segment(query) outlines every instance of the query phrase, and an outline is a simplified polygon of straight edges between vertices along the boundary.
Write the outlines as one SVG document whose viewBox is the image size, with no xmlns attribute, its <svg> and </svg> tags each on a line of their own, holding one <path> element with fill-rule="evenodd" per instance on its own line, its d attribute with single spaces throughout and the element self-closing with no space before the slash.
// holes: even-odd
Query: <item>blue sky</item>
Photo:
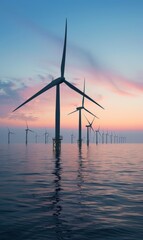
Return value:
<svg viewBox="0 0 143 240">
<path fill-rule="evenodd" d="M 5 74 L 8 71 L 7 66 L 11 60 L 19 57 L 21 65 L 23 60 L 20 58 L 24 58 L 28 65 L 33 63 L 33 68 L 36 64 L 33 58 L 37 56 L 37 53 L 34 54 L 35 51 L 42 55 L 42 43 L 45 38 L 44 46 L 45 48 L 47 37 L 47 52 L 48 50 L 48 41 L 53 40 L 51 34 L 60 39 L 63 37 L 62 26 L 64 25 L 65 19 L 67 16 L 69 30 L 68 34 L 69 42 L 89 51 L 91 51 L 99 63 L 111 68 L 130 77 L 136 77 L 142 66 L 143 51 L 142 46 L 143 36 L 142 31 L 143 19 L 142 15 L 143 3 L 141 0 L 80 0 L 55 0 L 51 1 L 41 0 L 25 0 L 17 1 L 13 0 L 9 1 L 5 0 L 1 0 L 0 5 L 0 18 L 1 40 L 1 54 L 0 63 Z M 21 74 L 32 71 L 32 67 L 27 66 L 23 67 L 21 66 Z M 33 55 L 27 59 L 28 51 Z M 37 45 L 41 43 L 41 44 L 37 50 Z M 11 71 L 14 75 L 13 69 Z"/>
<path fill-rule="evenodd" d="M 0 7 L 0 91 L 0 98 L 1 104 L 0 123 L 1 129 L 7 126 L 15 128 L 14 120 L 17 126 L 23 126 L 26 118 L 33 127 L 54 127 L 54 118 L 53 114 L 54 100 L 54 90 L 46 96 L 44 95 L 34 102 L 29 104 L 14 115 L 10 112 L 18 105 L 47 84 L 54 78 L 59 76 L 64 33 L 65 20 L 67 17 L 68 25 L 68 38 L 67 47 L 66 70 L 65 74 L 67 79 L 81 89 L 83 89 L 83 79 L 86 78 L 86 93 L 96 100 L 107 109 L 103 112 L 96 107 L 96 112 L 100 119 L 97 123 L 102 129 L 121 130 L 142 130 L 143 114 L 141 113 L 143 97 L 142 98 L 143 86 L 143 34 L 142 30 L 143 22 L 143 0 L 29 0 L 10 0 L 0 0 Z M 81 98 L 63 87 L 63 95 L 69 96 L 67 103 L 62 106 L 63 115 L 62 126 L 68 128 L 66 122 L 69 121 L 69 127 L 77 128 L 77 116 L 68 120 L 65 116 L 77 106 L 81 103 Z M 94 106 L 88 103 L 90 109 L 94 111 Z M 47 110 L 47 115 L 42 119 L 42 115 Z M 50 126 L 46 123 L 46 117 L 48 122 L 53 122 Z M 45 103 L 51 100 L 50 107 Z M 71 125 L 75 120 L 75 126 Z"/>
</svg>

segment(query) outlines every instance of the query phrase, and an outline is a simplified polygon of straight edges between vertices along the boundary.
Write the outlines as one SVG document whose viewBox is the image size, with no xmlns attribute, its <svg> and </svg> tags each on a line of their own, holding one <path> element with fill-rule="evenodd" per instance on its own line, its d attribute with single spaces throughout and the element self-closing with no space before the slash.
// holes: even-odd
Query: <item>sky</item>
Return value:
<svg viewBox="0 0 143 240">
<path fill-rule="evenodd" d="M 85 78 L 85 93 L 105 108 L 104 110 L 88 100 L 85 99 L 85 107 L 90 111 L 97 116 L 93 124 L 94 129 L 100 127 L 100 131 L 118 133 L 116 134 L 126 135 L 128 142 L 143 142 L 143 113 L 142 109 L 143 97 L 143 33 L 142 29 L 143 23 L 143 0 L 29 0 L 0 0 L 0 130 L 1 138 L 0 142 L 6 141 L 8 128 L 12 131 L 18 133 L 13 136 L 18 142 L 23 136 L 27 121 L 29 127 L 35 131 L 44 133 L 45 129 L 50 132 L 51 137 L 54 136 L 55 118 L 55 88 L 51 89 L 16 111 L 11 112 L 23 102 L 60 75 L 60 69 L 63 47 L 65 24 L 66 19 L 68 24 L 66 61 L 65 72 L 65 79 L 83 91 L 84 80 Z M 76 109 L 82 102 L 82 96 L 69 89 L 66 85 L 62 84 L 61 89 L 61 134 L 66 135 L 73 133 L 77 136 L 78 128 L 78 113 L 68 114 Z M 84 115 L 92 122 L 93 118 L 89 113 L 84 113 L 82 116 L 83 135 L 86 136 L 86 127 L 87 121 Z"/>
</svg>

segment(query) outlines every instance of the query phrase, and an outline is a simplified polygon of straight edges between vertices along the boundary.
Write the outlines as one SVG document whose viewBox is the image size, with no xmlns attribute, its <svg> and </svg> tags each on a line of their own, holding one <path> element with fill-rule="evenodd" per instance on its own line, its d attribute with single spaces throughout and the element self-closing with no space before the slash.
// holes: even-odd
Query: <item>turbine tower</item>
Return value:
<svg viewBox="0 0 143 240">
<path fill-rule="evenodd" d="M 108 132 L 108 130 L 105 135 L 106 135 L 106 145 L 108 142 L 108 134 L 109 136 Z"/>
<path fill-rule="evenodd" d="M 79 129 L 78 134 L 79 132 L 78 139 L 78 143 L 81 144 L 82 142 L 82 118 L 81 111 L 84 110 L 89 113 L 95 117 L 97 117 L 87 109 L 84 107 L 84 94 L 82 100 L 82 105 L 76 108 L 76 110 L 68 114 L 68 115 L 76 112 L 79 111 Z M 84 82 L 84 87 L 83 92 L 85 95 L 85 79 Z"/>
<path fill-rule="evenodd" d="M 13 112 L 15 111 L 24 105 L 29 102 L 43 93 L 56 86 L 56 102 L 55 119 L 55 137 L 53 140 L 53 145 L 57 148 L 61 147 L 60 146 L 61 141 L 60 132 L 60 84 L 64 83 L 73 90 L 85 97 L 100 107 L 103 108 L 103 107 L 87 95 L 81 91 L 65 79 L 64 75 L 65 69 L 66 52 L 67 36 L 67 21 L 66 19 L 65 29 L 65 33 L 63 51 L 61 65 L 61 75 L 59 78 L 55 79 L 50 83 L 32 96 L 19 106 L 15 109 L 14 108 Z"/>
<path fill-rule="evenodd" d="M 114 133 L 114 143 L 116 143 L 116 133 Z"/>
<path fill-rule="evenodd" d="M 36 133 L 35 136 L 35 143 L 39 142 L 38 141 L 38 137 L 39 137 L 41 136 Z"/>
<path fill-rule="evenodd" d="M 87 131 L 87 144 L 89 147 L 89 129 L 93 131 L 94 133 L 94 130 L 92 126 L 93 123 L 95 119 L 95 116 L 92 121 L 92 122 L 89 121 L 85 115 L 85 117 L 88 123 L 88 125 L 86 125 Z"/>
<path fill-rule="evenodd" d="M 101 134 L 99 130 L 100 128 L 99 126 L 97 130 L 95 130 L 96 134 L 96 145 L 99 143 L 98 136 L 99 133 L 101 137 Z"/>
<path fill-rule="evenodd" d="M 8 144 L 10 144 L 10 135 L 13 134 L 15 134 L 9 130 L 9 127 L 8 129 Z"/>
<path fill-rule="evenodd" d="M 110 142 L 112 145 L 113 141 L 113 135 L 111 131 L 110 138 Z"/>
<path fill-rule="evenodd" d="M 102 133 L 102 144 L 104 144 L 104 130 Z"/>
<path fill-rule="evenodd" d="M 27 128 L 25 129 L 26 133 L 26 141 L 25 142 L 27 146 L 28 140 L 28 132 L 34 132 L 30 129 L 29 128 L 27 122 L 26 123 Z"/>
<path fill-rule="evenodd" d="M 44 134 L 45 138 L 45 144 L 48 142 L 47 139 L 49 135 L 49 134 L 46 129 Z"/>
<path fill-rule="evenodd" d="M 71 143 L 75 142 L 74 141 L 74 134 L 72 132 L 71 137 Z"/>
</svg>

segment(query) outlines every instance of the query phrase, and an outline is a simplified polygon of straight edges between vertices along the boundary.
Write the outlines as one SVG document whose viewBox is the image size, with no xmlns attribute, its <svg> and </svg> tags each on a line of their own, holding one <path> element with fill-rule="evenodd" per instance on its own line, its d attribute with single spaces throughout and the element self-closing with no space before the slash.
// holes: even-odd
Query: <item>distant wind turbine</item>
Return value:
<svg viewBox="0 0 143 240">
<path fill-rule="evenodd" d="M 114 143 L 116 143 L 116 133 L 114 133 Z"/>
<path fill-rule="evenodd" d="M 76 112 L 79 111 L 79 130 L 78 128 L 79 132 L 77 133 L 79 133 L 78 142 L 80 145 L 82 142 L 82 120 L 81 111 L 84 110 L 89 113 L 95 117 L 97 117 L 87 109 L 84 107 L 84 94 L 82 100 L 82 105 L 76 108 L 76 110 L 68 114 L 68 115 Z M 84 87 L 83 92 L 85 95 L 85 79 L 84 82 Z"/>
<path fill-rule="evenodd" d="M 108 142 L 108 134 L 109 136 L 108 132 L 108 130 L 105 135 L 106 135 L 106 145 Z"/>
<path fill-rule="evenodd" d="M 104 144 L 104 130 L 102 133 L 102 144 Z"/>
<path fill-rule="evenodd" d="M 99 130 L 100 130 L 100 128 L 99 126 L 97 130 L 95 130 L 96 136 L 96 146 L 99 142 L 99 138 L 98 138 L 100 134 L 101 137 L 101 134 Z"/>
<path fill-rule="evenodd" d="M 27 122 L 26 123 L 27 128 L 25 129 L 26 133 L 26 142 L 25 142 L 27 146 L 28 140 L 28 132 L 34 132 L 30 129 L 29 128 Z"/>
<path fill-rule="evenodd" d="M 72 132 L 71 137 L 71 143 L 73 143 L 74 135 Z"/>
<path fill-rule="evenodd" d="M 13 134 L 15 134 L 9 130 L 9 127 L 8 129 L 8 144 L 10 144 L 10 135 Z"/>
<path fill-rule="evenodd" d="M 95 116 L 92 121 L 92 122 L 89 121 L 85 115 L 85 117 L 88 123 L 88 125 L 86 125 L 87 131 L 87 145 L 89 145 L 89 130 L 92 130 L 94 133 L 94 130 L 92 126 L 93 123 L 95 119 Z"/>
<path fill-rule="evenodd" d="M 116 135 L 116 140 L 117 138 L 116 142 L 118 143 L 118 135 Z"/>
<path fill-rule="evenodd" d="M 54 80 L 31 97 L 15 109 L 14 108 L 13 112 L 15 111 L 24 105 L 40 95 L 55 86 L 56 86 L 56 102 L 55 119 L 55 138 L 52 140 L 55 142 L 55 146 L 58 147 L 61 142 L 60 131 L 60 84 L 64 83 L 73 90 L 85 97 L 91 101 L 96 104 L 100 107 L 103 108 L 103 107 L 87 95 L 81 91 L 65 79 L 64 75 L 65 69 L 66 52 L 67 36 L 67 21 L 66 19 L 65 30 L 65 35 L 64 42 L 62 59 L 61 64 L 61 76 L 58 78 Z"/>
<path fill-rule="evenodd" d="M 35 143 L 39 142 L 38 141 L 38 137 L 39 137 L 41 136 L 36 133 L 35 136 Z"/>
<path fill-rule="evenodd" d="M 111 131 L 110 138 L 110 142 L 112 145 L 113 141 L 113 135 Z"/>
<path fill-rule="evenodd" d="M 44 134 L 45 138 L 45 144 L 48 142 L 48 138 L 49 134 L 46 129 Z"/>
</svg>

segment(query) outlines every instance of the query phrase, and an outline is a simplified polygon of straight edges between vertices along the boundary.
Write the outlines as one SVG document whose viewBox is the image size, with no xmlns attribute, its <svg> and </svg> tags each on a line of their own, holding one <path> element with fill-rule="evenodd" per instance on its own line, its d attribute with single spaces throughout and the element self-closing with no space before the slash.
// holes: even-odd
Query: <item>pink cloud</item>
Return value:
<svg viewBox="0 0 143 240">
<path fill-rule="evenodd" d="M 87 80 L 86 82 L 91 84 L 96 87 L 97 86 L 101 86 L 101 87 L 109 89 L 111 92 L 116 93 L 120 95 L 131 96 L 137 96 L 137 92 L 142 92 L 143 90 L 143 83 L 138 81 L 139 80 L 133 80 L 125 77 L 109 70 L 105 70 L 101 69 L 101 70 L 95 68 L 91 69 L 92 68 L 86 68 L 87 69 L 84 69 L 86 78 Z M 79 73 L 79 69 L 77 72 Z"/>
</svg>

